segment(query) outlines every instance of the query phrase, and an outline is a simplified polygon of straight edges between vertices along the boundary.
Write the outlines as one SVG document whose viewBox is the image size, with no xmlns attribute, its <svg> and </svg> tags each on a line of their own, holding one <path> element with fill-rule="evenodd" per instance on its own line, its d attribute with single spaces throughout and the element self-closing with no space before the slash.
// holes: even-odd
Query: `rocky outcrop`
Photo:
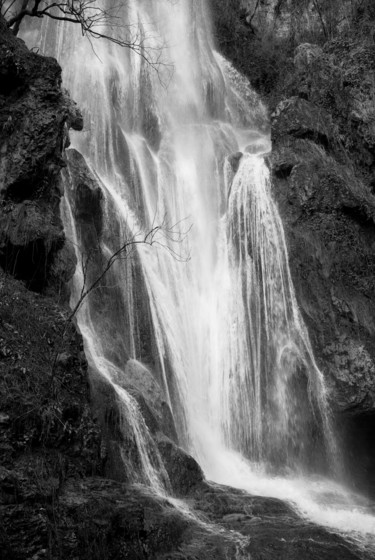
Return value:
<svg viewBox="0 0 375 560">
<path fill-rule="evenodd" d="M 334 410 L 354 414 L 375 411 L 374 341 L 375 333 L 375 301 L 374 297 L 375 275 L 374 249 L 375 245 L 375 198 L 363 169 L 343 147 L 340 132 L 343 123 L 319 101 L 315 86 L 310 85 L 311 95 L 306 99 L 294 96 L 280 102 L 272 116 L 274 192 L 279 204 L 287 231 L 291 269 L 298 299 L 309 327 L 315 350 L 331 390 L 331 402 Z M 318 49 L 314 49 L 313 70 L 310 63 L 302 70 L 299 52 L 293 91 L 297 93 L 300 86 L 303 97 L 307 94 L 306 84 L 312 71 L 317 72 Z M 363 149 L 357 142 L 357 150 Z"/>
<path fill-rule="evenodd" d="M 101 439 L 98 424 L 91 413 L 86 361 L 84 357 L 81 338 L 66 322 L 68 313 L 52 299 L 27 290 L 24 285 L 0 270 L 0 497 L 0 545 L 4 559 L 32 558 L 40 552 L 40 558 L 44 558 L 48 541 L 51 537 L 55 510 L 61 489 L 66 480 L 102 474 L 106 455 Z"/>
<path fill-rule="evenodd" d="M 40 291 L 50 283 L 64 283 L 72 273 L 74 257 L 64 246 L 64 233 L 59 214 L 59 201 L 62 193 L 59 184 L 60 169 L 64 166 L 63 151 L 69 141 L 68 132 L 70 127 L 78 130 L 82 128 L 82 117 L 67 92 L 61 89 L 61 69 L 54 59 L 43 57 L 29 51 L 23 42 L 6 31 L 5 22 L 0 19 L 0 152 L 1 156 L 0 179 L 0 265 L 18 278 L 25 280 L 32 289 Z"/>
<path fill-rule="evenodd" d="M 331 116 L 323 109 L 312 104 L 305 100 L 298 97 L 294 97 L 281 101 L 273 115 L 272 141 L 276 142 L 289 136 L 293 138 L 310 139 L 316 144 L 328 147 L 333 140 L 333 136 L 334 130 Z"/>
<path fill-rule="evenodd" d="M 66 153 L 68 168 L 67 172 L 69 177 L 66 181 L 67 186 L 70 182 L 71 187 L 74 191 L 74 217 L 77 222 L 84 225 L 86 229 L 92 229 L 92 235 L 95 235 L 96 243 L 102 233 L 103 221 L 103 217 L 101 205 L 103 198 L 103 194 L 100 181 L 90 170 L 83 156 L 76 149 L 69 149 Z"/>
<path fill-rule="evenodd" d="M 374 425 L 375 405 L 375 199 L 373 190 L 375 129 L 371 128 L 372 121 L 366 109 L 375 91 L 369 84 L 369 75 L 375 76 L 375 47 L 363 41 L 349 38 L 330 42 L 322 49 L 313 45 L 302 45 L 295 51 L 295 71 L 279 94 L 282 99 L 271 116 L 273 145 L 272 164 L 274 190 L 286 231 L 291 271 L 298 301 L 308 328 L 318 363 L 324 374 L 328 386 L 330 402 L 346 449 L 356 449 L 355 453 L 347 451 L 349 469 L 369 490 L 375 469 L 375 458 L 368 440 L 368 427 Z"/>
<path fill-rule="evenodd" d="M 204 480 L 203 471 L 193 457 L 192 457 L 185 452 L 172 441 L 167 438 L 159 438 L 158 447 L 164 463 L 166 471 L 167 471 L 173 494 L 179 496 L 185 496 L 190 493 L 200 483 Z"/>
</svg>

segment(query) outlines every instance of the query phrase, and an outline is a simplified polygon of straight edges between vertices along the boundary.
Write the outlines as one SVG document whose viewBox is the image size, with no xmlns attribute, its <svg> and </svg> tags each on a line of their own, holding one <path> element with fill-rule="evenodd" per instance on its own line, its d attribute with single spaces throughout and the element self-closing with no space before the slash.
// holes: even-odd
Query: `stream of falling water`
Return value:
<svg viewBox="0 0 375 560">
<path fill-rule="evenodd" d="M 198 460 L 208 478 L 256 493 L 291 500 L 307 518 L 344 532 L 368 536 L 375 535 L 375 520 L 365 501 L 334 482 L 340 460 L 331 428 L 322 375 L 317 367 L 294 294 L 282 224 L 272 197 L 269 173 L 263 157 L 270 149 L 266 111 L 245 80 L 213 48 L 209 19 L 203 2 L 157 0 L 129 0 L 118 15 L 131 28 L 116 28 L 120 32 L 136 32 L 135 39 L 146 46 L 142 53 L 154 61 L 151 65 L 138 54 L 105 41 L 87 42 L 75 27 L 46 22 L 42 26 L 42 52 L 56 56 L 63 68 L 64 83 L 84 113 L 85 131 L 73 136 L 73 142 L 97 175 L 104 193 L 101 253 L 111 255 L 126 236 L 143 234 L 162 224 L 158 245 L 138 244 L 136 260 L 140 272 L 136 278 L 128 261 L 117 263 L 110 277 L 104 303 L 92 297 L 83 307 L 78 317 L 91 367 L 112 383 L 133 428 L 143 467 L 143 480 L 161 494 L 167 492 L 166 473 L 134 399 L 118 383 L 129 359 L 152 363 L 175 418 L 180 443 Z M 82 241 L 77 234 L 71 209 L 67 203 L 64 214 L 68 233 L 83 253 Z M 138 297 L 142 300 L 152 326 L 143 337 Z M 152 350 L 144 351 L 147 337 L 153 339 Z M 75 281 L 78 291 L 83 277 L 78 270 Z M 33 47 L 32 31 L 24 36 Z"/>
</svg>

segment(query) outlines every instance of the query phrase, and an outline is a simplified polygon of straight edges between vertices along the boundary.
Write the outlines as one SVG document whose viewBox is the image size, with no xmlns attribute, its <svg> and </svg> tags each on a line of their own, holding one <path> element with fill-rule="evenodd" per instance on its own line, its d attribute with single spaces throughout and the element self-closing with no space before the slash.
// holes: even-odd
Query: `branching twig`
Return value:
<svg viewBox="0 0 375 560">
<path fill-rule="evenodd" d="M 134 36 L 131 31 L 132 25 L 126 25 L 122 24 L 119 14 L 120 5 L 110 8 L 101 7 L 97 0 L 64 0 L 60 1 L 46 0 L 23 0 L 20 8 L 15 13 L 11 10 L 17 0 L 9 0 L 9 3 L 0 2 L 0 10 L 5 18 L 9 28 L 17 35 L 22 21 L 25 17 L 48 18 L 58 21 L 77 24 L 80 26 L 82 34 L 90 39 L 104 39 L 122 47 L 132 50 L 150 65 L 156 67 L 162 66 L 161 58 L 162 46 L 153 46 L 147 42 L 143 34 L 136 33 Z"/>
<path fill-rule="evenodd" d="M 191 230 L 191 225 L 185 231 L 181 231 L 178 227 L 182 224 L 184 220 L 178 222 L 172 226 L 169 225 L 165 217 L 160 225 L 154 226 L 145 234 L 138 233 L 126 241 L 115 251 L 111 254 L 105 262 L 101 270 L 93 281 L 87 285 L 88 279 L 89 266 L 93 259 L 93 253 L 81 257 L 81 265 L 83 280 L 80 294 L 77 301 L 66 320 L 64 328 L 60 339 L 64 339 L 66 333 L 69 326 L 87 297 L 100 285 L 102 280 L 117 261 L 129 259 L 133 251 L 138 245 L 159 246 L 166 250 L 176 260 L 183 262 L 187 262 L 190 258 L 189 254 L 184 256 L 173 249 L 170 245 L 180 244 L 184 241 Z M 59 352 L 57 351 L 55 354 L 51 369 L 51 381 L 53 382 Z"/>
</svg>

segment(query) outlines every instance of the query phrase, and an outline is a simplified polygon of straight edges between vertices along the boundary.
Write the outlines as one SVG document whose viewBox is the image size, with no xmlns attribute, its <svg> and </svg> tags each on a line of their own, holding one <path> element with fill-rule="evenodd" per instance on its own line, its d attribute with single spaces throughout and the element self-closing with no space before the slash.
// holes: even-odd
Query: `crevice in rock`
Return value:
<svg viewBox="0 0 375 560">
<path fill-rule="evenodd" d="M 25 87 L 24 79 L 19 76 L 15 73 L 12 72 L 0 73 L 0 95 L 7 96 L 17 93 L 20 95 Z"/>
<path fill-rule="evenodd" d="M 284 163 L 286 164 L 281 164 L 277 166 L 275 166 L 274 171 L 275 174 L 277 178 L 283 179 L 287 179 L 290 175 L 292 171 L 295 166 L 295 164 L 291 163 Z"/>
<path fill-rule="evenodd" d="M 33 200 L 41 198 L 48 198 L 48 194 L 53 192 L 53 188 L 56 182 L 56 177 L 61 168 L 65 166 L 65 162 L 61 159 L 53 161 L 53 156 L 49 155 L 47 159 L 37 164 L 34 168 L 29 170 L 27 175 L 21 175 L 11 184 L 7 188 L 3 195 L 3 199 L 17 203 L 27 200 Z"/>
<path fill-rule="evenodd" d="M 33 176 L 31 173 L 28 177 L 21 178 L 17 181 L 12 184 L 7 190 L 4 195 L 4 199 L 12 201 L 17 203 L 26 200 L 33 200 L 38 189 L 38 186 L 42 181 L 40 176 L 36 171 Z"/>
<path fill-rule="evenodd" d="M 358 206 L 354 207 L 346 206 L 342 206 L 341 209 L 342 213 L 354 221 L 362 225 L 367 225 L 365 226 L 373 225 L 373 220 L 367 213 L 365 209 Z"/>
<path fill-rule="evenodd" d="M 21 246 L 17 246 L 9 244 L 0 252 L 0 266 L 17 279 L 24 281 L 27 288 L 35 292 L 42 292 L 46 286 L 48 278 L 48 274 L 55 252 L 60 248 L 55 244 L 48 249 L 44 239 L 36 239 L 25 245 Z"/>
<path fill-rule="evenodd" d="M 294 137 L 300 139 L 312 140 L 316 144 L 321 145 L 324 149 L 329 150 L 329 141 L 326 135 L 322 134 L 315 130 L 306 130 L 297 129 L 289 131 L 289 134 Z"/>
</svg>

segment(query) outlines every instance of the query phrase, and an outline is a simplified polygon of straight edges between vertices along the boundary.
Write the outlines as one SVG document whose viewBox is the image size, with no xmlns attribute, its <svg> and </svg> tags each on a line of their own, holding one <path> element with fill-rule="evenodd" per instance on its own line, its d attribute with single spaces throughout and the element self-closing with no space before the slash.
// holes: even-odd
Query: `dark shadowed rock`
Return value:
<svg viewBox="0 0 375 560">
<path fill-rule="evenodd" d="M 289 135 L 296 138 L 309 139 L 325 147 L 329 146 L 333 140 L 334 133 L 331 116 L 324 109 L 298 97 L 291 97 L 291 98 L 281 101 L 272 115 L 272 128 L 271 137 L 273 142 L 277 141 L 281 138 Z"/>
<path fill-rule="evenodd" d="M 77 107 L 66 92 L 61 90 L 61 69 L 56 61 L 30 52 L 22 41 L 7 31 L 2 18 L 0 24 L 0 151 L 1 155 L 0 180 L 0 266 L 26 282 L 32 289 L 40 291 L 50 284 L 60 289 L 62 283 L 71 275 L 72 267 L 65 271 L 64 279 L 57 277 L 60 271 L 58 265 L 52 270 L 57 252 L 61 250 L 65 239 L 59 212 L 61 192 L 59 184 L 59 173 L 64 166 L 63 153 L 69 126 L 79 129 L 82 125 L 82 118 Z"/>
<path fill-rule="evenodd" d="M 229 157 L 228 155 L 228 161 L 230 165 L 233 172 L 236 173 L 239 167 L 240 161 L 242 157 L 242 152 L 237 152 L 233 154 L 232 153 Z"/>
<path fill-rule="evenodd" d="M 72 129 L 76 131 L 83 131 L 83 117 L 81 112 L 76 102 L 73 101 L 70 96 L 69 91 L 64 88 L 63 87 L 62 91 L 68 115 L 66 123 L 68 129 Z"/>
<path fill-rule="evenodd" d="M 286 228 L 289 250 L 291 269 L 298 300 L 304 313 L 316 352 L 331 390 L 332 407 L 339 412 L 344 410 L 357 413 L 373 410 L 375 400 L 374 351 L 371 341 L 375 335 L 375 307 L 371 304 L 375 282 L 375 263 L 373 249 L 375 245 L 375 197 L 351 168 L 331 156 L 319 145 L 310 140 L 295 139 L 292 132 L 286 140 L 285 135 L 290 128 L 287 123 L 281 132 L 279 116 L 274 118 L 281 136 L 276 140 L 271 158 L 274 175 L 274 190 Z"/>
<path fill-rule="evenodd" d="M 18 203 L 5 202 L 0 207 L 0 266 L 11 272 L 18 278 L 26 281 L 29 287 L 38 291 L 44 287 L 48 277 L 51 278 L 51 271 L 55 258 L 56 253 L 63 247 L 65 238 L 60 219 L 52 207 L 40 201 L 32 201 L 28 200 Z"/>
<path fill-rule="evenodd" d="M 189 494 L 194 488 L 198 484 L 203 480 L 204 476 L 201 468 L 194 458 L 189 455 L 173 442 L 164 438 L 158 442 L 158 447 L 160 452 L 172 486 L 173 491 L 179 496 Z"/>
<path fill-rule="evenodd" d="M 230 558 L 247 558 L 246 551 L 248 540 L 241 535 L 202 521 L 192 513 L 185 515 L 182 507 L 177 507 L 164 498 L 152 494 L 144 488 L 131 486 L 103 479 L 88 479 L 84 481 L 67 484 L 64 488 L 60 500 L 58 525 L 62 543 L 63 555 L 78 558 L 99 558 L 105 560 L 146 558 L 169 560 L 193 559 L 200 560 L 226 560 Z"/>
<path fill-rule="evenodd" d="M 285 227 L 291 271 L 298 301 L 305 319 L 318 363 L 324 374 L 329 390 L 330 404 L 337 415 L 337 421 L 346 455 L 351 480 L 356 479 L 368 492 L 375 474 L 375 455 L 368 444 L 368 431 L 360 438 L 359 427 L 365 426 L 375 409 L 375 199 L 371 185 L 373 164 L 364 155 L 372 141 L 370 134 L 365 133 L 365 123 L 349 127 L 347 122 L 349 106 L 357 103 L 350 95 L 366 98 L 371 95 L 371 90 L 366 84 L 366 77 L 371 65 L 367 47 L 345 43 L 339 41 L 331 46 L 332 52 L 309 62 L 303 72 L 299 66 L 291 88 L 310 100 L 290 98 L 280 103 L 272 121 L 273 152 L 272 159 L 274 192 Z M 344 91 L 337 87 L 337 72 L 341 72 L 345 68 L 351 86 Z M 363 70 L 352 59 L 351 45 L 364 58 Z M 351 147 L 351 152 L 343 151 L 343 144 Z M 327 107 L 331 108 L 332 116 L 327 115 Z"/>
<path fill-rule="evenodd" d="M 197 511 L 203 511 L 206 517 L 216 524 L 249 538 L 246 548 L 247 558 L 262 560 L 278 560 L 282 559 L 301 560 L 336 560 L 340 558 L 347 560 L 358 560 L 371 557 L 371 553 L 363 553 L 346 543 L 339 537 L 329 533 L 323 528 L 309 523 L 301 519 L 290 506 L 277 499 L 257 496 L 250 496 L 244 491 L 207 482 L 203 483 L 197 486 L 190 496 Z"/>
<path fill-rule="evenodd" d="M 70 182 L 70 188 L 74 190 L 73 205 L 74 216 L 78 223 L 82 223 L 88 226 L 92 225 L 98 238 L 100 237 L 102 229 L 102 218 L 103 220 L 101 205 L 103 199 L 103 195 L 99 180 L 92 172 L 88 166 L 83 156 L 76 149 L 68 149 L 66 153 L 68 165 Z"/>
<path fill-rule="evenodd" d="M 60 488 L 65 480 L 101 474 L 104 457 L 98 427 L 90 413 L 88 387 L 85 362 L 82 358 L 82 340 L 74 329 L 67 329 L 65 338 L 62 333 L 66 326 L 67 310 L 60 306 L 51 298 L 28 291 L 23 284 L 0 271 L 0 389 L 1 411 L 0 435 L 0 556 L 6 560 L 20 560 L 26 558 L 44 558 L 51 554 L 51 522 L 57 506 Z M 56 363 L 51 366 L 56 355 Z"/>
<path fill-rule="evenodd" d="M 53 261 L 51 267 L 50 271 L 51 277 L 63 283 L 67 283 L 73 276 L 76 269 L 77 261 L 74 245 L 69 240 L 65 239 L 63 246 L 55 253 Z"/>
</svg>

